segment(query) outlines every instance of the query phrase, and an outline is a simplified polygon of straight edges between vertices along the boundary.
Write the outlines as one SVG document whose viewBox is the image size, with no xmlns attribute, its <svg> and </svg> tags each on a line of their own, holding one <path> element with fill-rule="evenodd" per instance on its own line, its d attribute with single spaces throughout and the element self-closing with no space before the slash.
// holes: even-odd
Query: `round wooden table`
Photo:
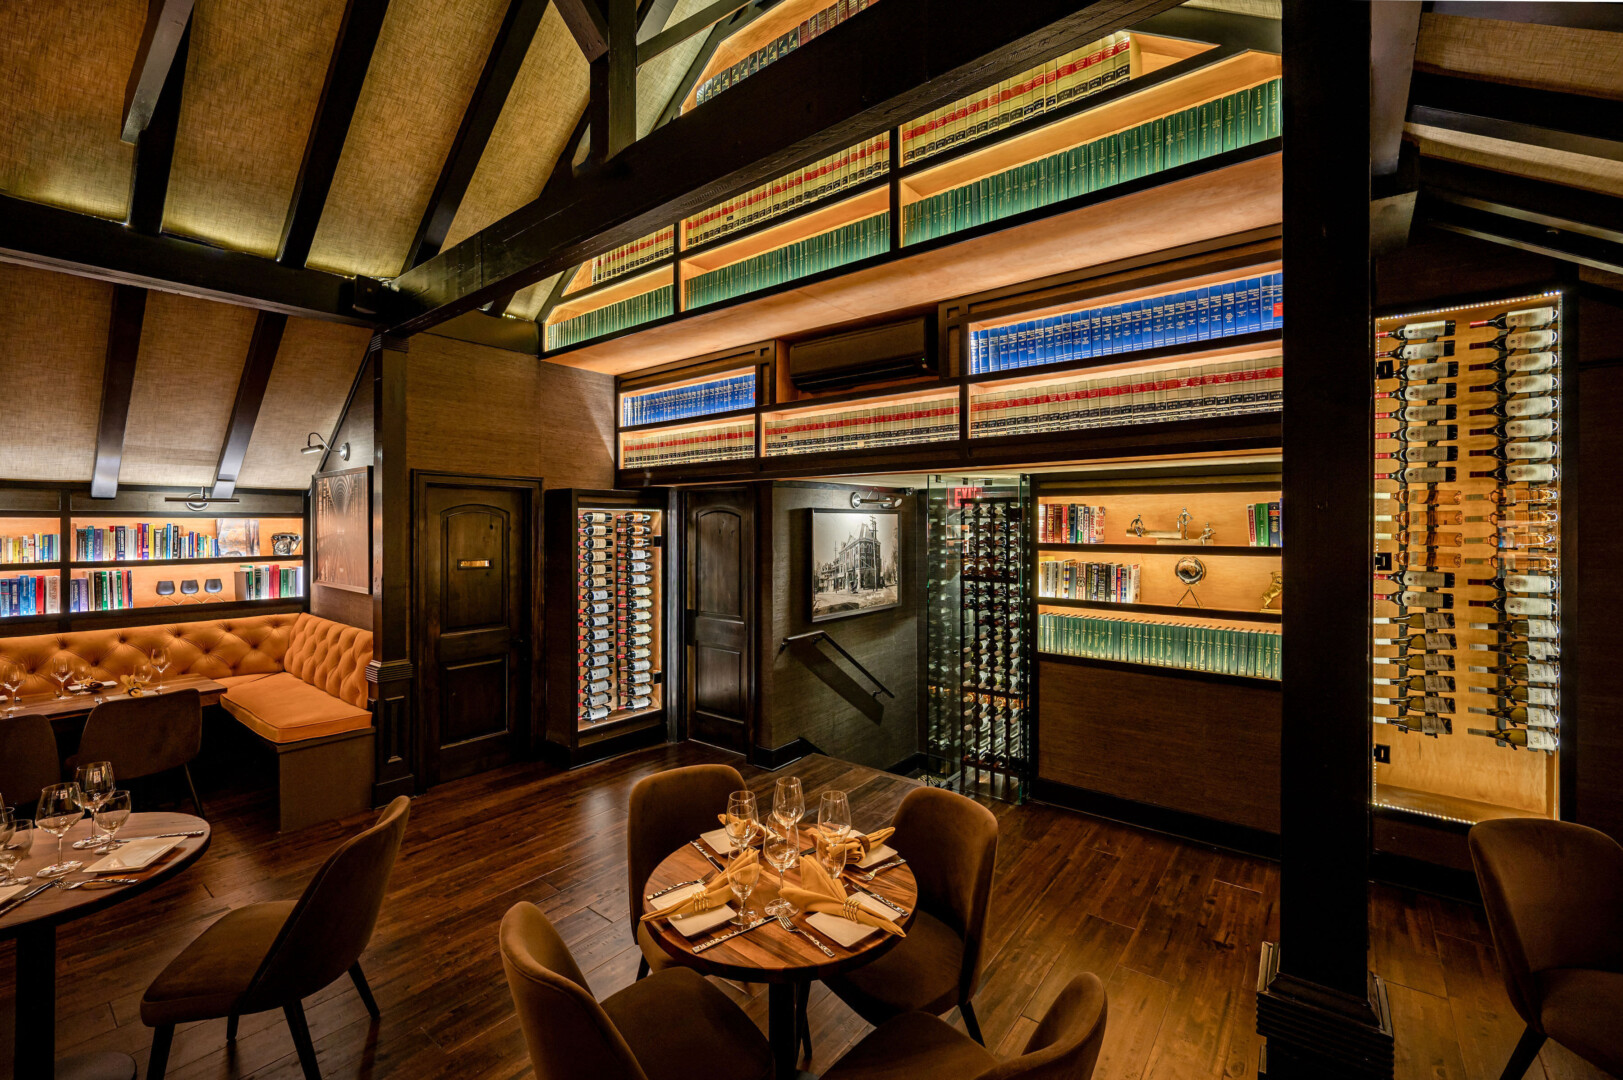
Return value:
<svg viewBox="0 0 1623 1080">
<path fill-rule="evenodd" d="M 202 831 L 203 836 L 177 839 L 177 846 L 144 871 L 106 875 L 87 875 L 81 871 L 56 879 L 70 883 L 102 876 L 138 878 L 136 884 L 106 889 L 47 889 L 0 917 L 0 939 L 17 939 L 14 1042 L 14 1075 L 20 1080 L 133 1080 L 137 1071 L 134 1059 L 121 1053 L 99 1053 L 55 1061 L 55 952 L 57 927 L 129 900 L 172 877 L 199 860 L 212 839 L 207 822 L 191 815 L 171 813 L 134 813 L 118 834 L 120 841 L 166 833 Z M 57 838 L 36 827 L 32 851 L 15 869 L 16 876 L 30 876 L 56 860 Z M 90 822 L 87 818 L 66 835 L 65 846 L 89 835 Z M 101 857 L 87 850 L 73 856 L 89 865 Z M 37 878 L 16 896 L 22 896 L 46 880 Z M 119 962 L 116 957 L 107 957 L 107 963 Z"/>
<path fill-rule="evenodd" d="M 737 928 L 727 924 L 690 939 L 673 929 L 668 919 L 655 920 L 647 925 L 652 936 L 675 961 L 706 975 L 769 985 L 769 1038 L 780 1079 L 796 1077 L 796 1054 L 799 1037 L 795 1005 L 797 993 L 809 992 L 810 982 L 844 973 L 877 959 L 902 939 L 879 930 L 846 948 L 808 924 L 806 911 L 799 911 L 790 918 L 798 927 L 809 930 L 835 954 L 830 959 L 801 934 L 790 934 L 774 919 L 752 931 L 696 954 L 692 949 Z M 910 912 L 896 920 L 904 930 L 911 926 L 918 897 L 916 880 L 906 864 L 880 872 L 873 882 L 854 880 L 855 866 L 847 870 L 844 883 L 849 893 L 854 887 L 890 901 Z M 650 894 L 676 883 L 704 878 L 716 868 L 692 845 L 684 845 L 659 864 L 650 876 L 645 892 Z M 778 897 L 778 871 L 764 864 L 760 880 L 749 900 L 748 907 L 763 918 L 765 905 Z M 669 904 L 668 896 L 655 901 L 643 900 L 643 913 Z M 786 873 L 788 885 L 799 886 L 799 867 Z"/>
</svg>

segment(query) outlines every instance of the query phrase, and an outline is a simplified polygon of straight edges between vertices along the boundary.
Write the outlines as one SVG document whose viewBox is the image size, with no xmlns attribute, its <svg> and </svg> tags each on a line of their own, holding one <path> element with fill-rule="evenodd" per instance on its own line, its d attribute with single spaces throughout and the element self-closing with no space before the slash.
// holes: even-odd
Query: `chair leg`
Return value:
<svg viewBox="0 0 1623 1080">
<path fill-rule="evenodd" d="M 175 1027 L 171 1024 L 160 1026 L 154 1029 L 147 1073 L 148 1080 L 164 1080 Z"/>
<path fill-rule="evenodd" d="M 206 813 L 200 798 L 188 764 L 183 764 L 182 769 L 197 816 L 206 820 Z"/>
<path fill-rule="evenodd" d="M 977 1019 L 971 1001 L 965 1000 L 960 1005 L 960 1012 L 969 1035 L 978 1043 L 985 1047 L 985 1042 Z"/>
<path fill-rule="evenodd" d="M 650 967 L 646 955 L 640 958 L 635 978 L 639 981 L 645 977 L 650 973 Z"/>
<path fill-rule="evenodd" d="M 358 961 L 348 970 L 357 991 L 373 1021 L 380 1020 L 380 1010 Z"/>
<path fill-rule="evenodd" d="M 305 1080 L 321 1080 L 315 1052 L 301 1002 L 295 1001 L 284 1007 L 284 1014 L 294 1042 Z"/>
<path fill-rule="evenodd" d="M 227 1019 L 226 1040 L 229 1044 L 236 1041 L 240 1016 L 235 1013 L 230 1013 Z"/>
<path fill-rule="evenodd" d="M 810 982 L 796 982 L 796 1026 L 799 1033 L 799 1044 L 803 1049 L 808 1064 L 813 1056 L 813 1047 L 808 1015 L 808 1010 L 810 991 Z"/>
<path fill-rule="evenodd" d="M 1513 1051 L 1499 1080 L 1522 1080 L 1546 1040 L 1546 1036 L 1529 1026 L 1522 1035 Z"/>
</svg>

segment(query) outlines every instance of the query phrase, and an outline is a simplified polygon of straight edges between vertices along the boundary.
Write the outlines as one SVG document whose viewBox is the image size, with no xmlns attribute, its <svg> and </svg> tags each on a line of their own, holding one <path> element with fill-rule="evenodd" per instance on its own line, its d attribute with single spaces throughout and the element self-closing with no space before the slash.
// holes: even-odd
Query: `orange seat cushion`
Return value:
<svg viewBox="0 0 1623 1080">
<path fill-rule="evenodd" d="M 288 743 L 371 728 L 372 714 L 309 684 L 290 672 L 283 672 L 235 686 L 225 694 L 221 703 L 232 715 L 257 734 L 273 743 Z"/>
<path fill-rule="evenodd" d="M 228 688 L 260 680 L 268 677 L 271 673 L 260 673 L 258 674 L 237 675 L 220 677 L 213 680 Z"/>
</svg>

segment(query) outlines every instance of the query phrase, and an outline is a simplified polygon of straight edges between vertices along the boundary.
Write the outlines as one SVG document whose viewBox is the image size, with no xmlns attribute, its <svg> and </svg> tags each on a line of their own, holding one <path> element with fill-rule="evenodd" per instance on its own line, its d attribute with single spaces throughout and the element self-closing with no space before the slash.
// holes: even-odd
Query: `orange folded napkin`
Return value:
<svg viewBox="0 0 1623 1080">
<path fill-rule="evenodd" d="M 893 835 L 895 831 L 893 827 L 880 829 L 868 834 L 851 834 L 842 840 L 836 840 L 822 827 L 813 825 L 804 830 L 811 834 L 820 853 L 826 850 L 835 851 L 843 849 L 846 863 L 864 861 L 871 852 L 875 850 Z"/>
<path fill-rule="evenodd" d="M 645 922 L 657 919 L 694 914 L 709 910 L 725 902 L 731 890 L 731 883 L 735 876 L 753 874 L 759 876 L 759 854 L 754 849 L 748 849 L 730 861 L 726 869 L 709 881 L 703 891 L 696 892 L 668 906 L 643 915 L 640 921 Z"/>
<path fill-rule="evenodd" d="M 821 912 L 833 915 L 901 937 L 906 937 L 905 931 L 893 920 L 874 913 L 863 907 L 855 894 L 848 895 L 840 883 L 829 876 L 826 870 L 815 860 L 803 859 L 800 863 L 800 887 L 785 885 L 779 890 L 782 897 L 806 912 Z"/>
</svg>

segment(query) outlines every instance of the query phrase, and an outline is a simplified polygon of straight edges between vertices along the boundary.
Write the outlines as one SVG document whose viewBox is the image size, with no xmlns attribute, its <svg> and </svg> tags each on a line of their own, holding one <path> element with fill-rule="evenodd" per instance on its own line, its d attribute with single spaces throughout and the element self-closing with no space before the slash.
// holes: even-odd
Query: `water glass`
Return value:
<svg viewBox="0 0 1623 1080">
<path fill-rule="evenodd" d="M 798 909 L 781 895 L 786 872 L 795 866 L 799 858 L 800 836 L 797 826 L 791 824 L 777 832 L 769 833 L 763 846 L 763 854 L 767 862 L 778 870 L 780 895 L 766 905 L 765 911 L 768 916 L 793 915 Z"/>
<path fill-rule="evenodd" d="M 756 798 L 754 793 L 746 790 L 733 793 L 729 798 L 727 809 L 726 830 L 735 856 L 741 853 L 750 845 L 759 826 Z"/>
<path fill-rule="evenodd" d="M 28 857 L 32 847 L 34 836 L 34 820 L 25 818 L 15 817 L 12 808 L 5 808 L 6 813 L 11 814 L 12 834 L 0 847 L 0 868 L 5 870 L 6 876 L 0 882 L 0 886 L 6 887 L 30 883 L 33 879 L 29 876 L 18 877 L 12 876 L 16 866 Z"/>
<path fill-rule="evenodd" d="M 36 809 L 36 823 L 43 829 L 58 838 L 57 862 L 37 872 L 39 877 L 60 877 L 82 868 L 82 862 L 65 859 L 63 844 L 65 836 L 83 817 L 84 807 L 81 791 L 76 783 L 49 785 L 42 789 Z"/>
<path fill-rule="evenodd" d="M 805 816 L 805 800 L 800 780 L 796 777 L 783 777 L 776 781 L 773 798 L 772 818 L 780 831 L 792 828 Z"/>
<path fill-rule="evenodd" d="M 164 675 L 171 665 L 171 659 L 168 649 L 162 645 L 152 649 L 150 654 L 151 665 L 157 676 L 157 683 L 155 692 L 162 693 L 164 685 Z"/>
<path fill-rule="evenodd" d="M 128 790 L 116 790 L 109 793 L 94 812 L 94 822 L 106 835 L 106 846 L 98 849 L 98 853 L 105 854 L 115 852 L 118 847 L 115 834 L 128 822 L 132 808 L 130 794 Z"/>
<path fill-rule="evenodd" d="M 59 699 L 66 697 L 66 688 L 73 679 L 74 675 L 74 666 L 70 658 L 65 655 L 58 655 L 52 662 L 48 670 L 50 678 L 58 684 L 56 696 Z"/>
<path fill-rule="evenodd" d="M 729 879 L 731 890 L 738 903 L 738 912 L 730 923 L 735 927 L 743 927 L 749 925 L 756 917 L 755 913 L 748 908 L 748 899 L 759 879 L 762 865 L 757 861 L 752 861 L 749 865 L 737 868 L 731 871 Z"/>
<path fill-rule="evenodd" d="M 91 836 L 72 845 L 75 850 L 86 850 L 99 847 L 111 839 L 98 836 L 94 828 L 96 812 L 116 787 L 112 762 L 100 761 L 79 766 L 76 771 L 75 778 L 80 790 L 84 807 L 92 813 Z"/>
<path fill-rule="evenodd" d="M 154 670 L 150 664 L 143 662 L 135 666 L 131 672 L 131 683 L 134 690 L 144 693 L 155 676 Z"/>
<path fill-rule="evenodd" d="M 5 711 L 6 716 L 16 712 L 19 707 L 18 694 L 25 676 L 21 665 L 0 660 L 0 688 L 4 689 L 9 696 L 9 704 Z"/>
</svg>

